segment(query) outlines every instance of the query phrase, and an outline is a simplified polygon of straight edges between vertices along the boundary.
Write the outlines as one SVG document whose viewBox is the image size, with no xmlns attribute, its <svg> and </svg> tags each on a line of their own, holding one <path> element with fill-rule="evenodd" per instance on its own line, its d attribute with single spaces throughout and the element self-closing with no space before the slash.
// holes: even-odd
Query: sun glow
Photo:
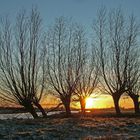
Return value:
<svg viewBox="0 0 140 140">
<path fill-rule="evenodd" d="M 90 109 L 94 107 L 94 102 L 93 98 L 90 98 L 90 97 L 86 99 L 86 107 L 84 108 L 89 109 Z"/>
</svg>

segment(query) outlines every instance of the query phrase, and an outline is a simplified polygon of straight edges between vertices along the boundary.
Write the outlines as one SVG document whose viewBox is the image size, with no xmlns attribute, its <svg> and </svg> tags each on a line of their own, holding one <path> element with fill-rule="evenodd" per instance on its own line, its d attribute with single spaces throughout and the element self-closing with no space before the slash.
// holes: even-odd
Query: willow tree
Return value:
<svg viewBox="0 0 140 140">
<path fill-rule="evenodd" d="M 128 90 L 127 93 L 133 101 L 134 105 L 135 113 L 140 113 L 139 106 L 139 102 L 140 86 L 140 57 L 139 52 L 140 50 L 138 42 L 139 32 L 140 29 L 136 19 L 133 14 L 131 17 L 130 15 L 129 22 L 130 20 L 129 25 L 129 27 L 127 31 L 128 41 L 128 47 L 127 51 L 131 54 L 129 54 L 129 58 L 127 59 L 129 59 L 128 64 L 129 65 L 127 71 L 127 86 Z"/>
<path fill-rule="evenodd" d="M 93 94 L 93 92 L 97 86 L 98 82 L 98 73 L 99 71 L 97 63 L 98 58 L 96 57 L 96 53 L 95 49 L 96 48 L 92 49 L 88 46 L 87 40 L 85 34 L 84 28 L 83 27 L 79 27 L 77 31 L 76 30 L 78 39 L 77 42 L 78 43 L 77 45 L 79 50 L 79 54 L 78 54 L 81 59 L 82 57 L 80 64 L 81 66 L 79 72 L 79 79 L 77 83 L 77 85 L 74 92 L 75 93 L 73 99 L 75 101 L 79 101 L 80 103 L 81 108 L 81 112 L 84 114 L 85 113 L 86 99 Z"/>
<path fill-rule="evenodd" d="M 129 66 L 129 61 L 131 58 L 131 49 L 135 47 L 135 43 L 132 44 L 131 36 L 128 36 L 131 34 L 128 34 L 128 30 L 131 30 L 130 21 L 124 17 L 123 12 L 119 9 L 117 9 L 111 10 L 108 14 L 105 8 L 103 8 L 98 11 L 97 19 L 96 22 L 94 26 L 94 32 L 96 36 L 96 40 L 94 45 L 96 45 L 98 50 L 98 54 L 100 61 L 100 65 L 102 76 L 104 80 L 105 89 L 107 93 L 111 95 L 113 99 L 115 108 L 117 114 L 120 114 L 119 101 L 120 98 L 122 94 L 128 90 L 127 87 L 127 83 L 128 73 L 127 73 Z M 131 31 L 132 36 L 133 36 L 137 35 L 135 29 L 133 29 L 132 33 Z"/>
<path fill-rule="evenodd" d="M 0 86 L 0 90 L 1 92 L 0 97 L 6 100 L 13 102 L 15 102 L 23 106 L 29 112 L 30 112 L 33 117 L 36 118 L 38 117 L 33 104 L 34 104 L 42 111 L 43 115 L 46 115 L 43 109 L 39 103 L 42 97 L 44 89 L 45 83 L 44 75 L 46 70 L 41 47 L 41 35 L 42 37 L 41 28 L 41 20 L 39 12 L 35 9 L 32 9 L 32 10 L 29 16 L 26 16 L 25 12 L 24 11 L 18 14 L 15 26 L 11 25 L 9 20 L 8 19 L 2 20 L 1 24 L 0 35 Z"/>
<path fill-rule="evenodd" d="M 66 18 L 62 17 L 59 18 L 57 18 L 54 25 L 49 29 L 48 34 L 48 40 L 47 38 L 48 48 L 48 74 L 49 75 L 48 79 L 51 86 L 51 88 L 55 93 L 56 96 L 60 99 L 64 106 L 66 111 L 66 115 L 69 116 L 71 113 L 70 105 L 71 101 L 71 98 L 77 84 L 78 79 L 79 75 L 80 63 L 82 58 L 78 55 L 79 51 L 77 44 L 77 36 L 74 29 L 75 27 L 69 24 L 72 24 L 68 22 Z"/>
</svg>

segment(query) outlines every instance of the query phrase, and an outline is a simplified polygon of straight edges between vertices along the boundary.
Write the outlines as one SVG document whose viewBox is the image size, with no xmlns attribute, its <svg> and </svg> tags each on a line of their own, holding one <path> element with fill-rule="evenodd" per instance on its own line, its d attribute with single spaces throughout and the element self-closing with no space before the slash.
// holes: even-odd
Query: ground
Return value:
<svg viewBox="0 0 140 140">
<path fill-rule="evenodd" d="M 84 117 L 74 117 L 66 118 L 60 117 L 40 119 L 35 120 L 31 119 L 22 119 L 4 120 L 0 120 L 0 139 L 5 140 L 58 140 L 126 140 L 140 140 L 140 118 L 138 117 L 101 117 L 97 116 L 95 117 L 88 116 Z"/>
</svg>

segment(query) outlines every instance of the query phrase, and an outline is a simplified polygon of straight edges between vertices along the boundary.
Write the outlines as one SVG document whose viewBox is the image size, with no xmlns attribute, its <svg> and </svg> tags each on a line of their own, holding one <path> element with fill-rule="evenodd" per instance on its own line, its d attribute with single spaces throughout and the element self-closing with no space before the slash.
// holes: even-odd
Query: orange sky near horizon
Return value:
<svg viewBox="0 0 140 140">
<path fill-rule="evenodd" d="M 94 98 L 95 97 L 91 97 L 93 102 L 90 106 L 93 106 L 91 107 L 89 108 L 95 108 L 99 109 L 106 108 L 110 108 L 114 107 L 114 105 L 112 97 L 109 95 L 99 95 L 101 96 Z M 44 108 L 48 108 L 57 106 L 59 102 L 59 98 L 58 100 L 55 96 L 52 96 L 48 95 L 43 101 L 43 98 L 41 103 Z M 121 98 L 119 103 L 120 107 L 128 109 L 128 108 L 132 108 L 134 107 L 132 99 L 128 98 L 130 97 L 126 98 L 121 97 Z M 0 106 L 3 107 L 3 106 L 6 107 L 16 107 L 20 105 L 18 105 L 10 104 L 1 102 L 1 105 Z M 76 108 L 78 108 L 79 110 L 80 106 L 79 102 L 74 102 L 76 103 L 71 103 L 71 107 Z"/>
<path fill-rule="evenodd" d="M 93 108 L 110 108 L 114 107 L 114 105 L 112 97 L 109 95 L 102 95 L 96 98 L 92 98 L 93 102 L 92 106 L 93 105 L 92 109 Z M 128 97 L 129 98 L 124 98 L 122 96 L 119 102 L 120 107 L 128 109 L 129 108 L 133 108 L 133 104 L 132 100 Z M 50 107 L 54 106 L 58 104 L 58 100 L 54 97 L 50 97 L 52 96 L 49 97 L 45 100 L 43 102 L 43 106 L 46 107 Z M 80 108 L 80 106 L 79 102 L 75 103 L 71 103 L 73 104 L 71 106 L 76 108 Z"/>
<path fill-rule="evenodd" d="M 108 95 L 104 95 L 106 96 L 101 95 L 100 97 L 94 99 L 93 97 L 93 108 L 109 108 L 114 107 L 114 103 L 112 97 Z M 119 102 L 120 107 L 128 109 L 126 108 L 133 108 L 133 103 L 131 99 L 129 98 L 124 98 L 126 99 L 121 98 Z"/>
</svg>

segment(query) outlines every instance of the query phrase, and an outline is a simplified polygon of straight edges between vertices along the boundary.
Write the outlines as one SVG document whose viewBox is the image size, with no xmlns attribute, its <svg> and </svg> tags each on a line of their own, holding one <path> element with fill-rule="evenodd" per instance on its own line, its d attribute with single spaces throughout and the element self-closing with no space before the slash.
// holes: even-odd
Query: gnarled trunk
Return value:
<svg viewBox="0 0 140 140">
<path fill-rule="evenodd" d="M 69 96 L 64 96 L 66 97 L 61 97 L 62 102 L 65 108 L 66 114 L 67 117 L 71 116 L 70 102 L 70 100 L 71 100 Z"/>
<path fill-rule="evenodd" d="M 140 112 L 139 107 L 139 103 L 137 99 L 132 101 L 135 103 L 134 104 L 135 112 L 135 114 L 139 114 Z"/>
<path fill-rule="evenodd" d="M 67 117 L 71 116 L 71 114 L 70 103 L 65 103 L 64 106 L 65 106 L 66 114 Z"/>
<path fill-rule="evenodd" d="M 119 104 L 120 95 L 116 95 L 112 96 L 114 103 L 115 110 L 117 115 L 120 115 L 121 113 L 120 109 Z"/>
<path fill-rule="evenodd" d="M 139 114 L 140 113 L 139 104 L 139 96 L 137 95 L 132 94 L 131 96 L 131 94 L 129 95 L 131 99 L 132 99 L 134 104 L 135 114 Z"/>
<path fill-rule="evenodd" d="M 31 102 L 25 101 L 24 101 L 22 105 L 23 105 L 28 112 L 32 114 L 30 115 L 32 115 L 34 119 L 37 118 L 38 118 L 38 116 L 36 112 L 34 107 L 33 106 Z"/>
<path fill-rule="evenodd" d="M 85 99 L 81 98 L 80 101 L 81 111 L 84 116 L 85 113 L 85 109 L 86 103 Z"/>
<path fill-rule="evenodd" d="M 47 117 L 47 115 L 45 111 L 41 105 L 37 102 L 35 101 L 34 103 L 36 107 L 40 110 L 43 116 L 43 117 Z"/>
</svg>

